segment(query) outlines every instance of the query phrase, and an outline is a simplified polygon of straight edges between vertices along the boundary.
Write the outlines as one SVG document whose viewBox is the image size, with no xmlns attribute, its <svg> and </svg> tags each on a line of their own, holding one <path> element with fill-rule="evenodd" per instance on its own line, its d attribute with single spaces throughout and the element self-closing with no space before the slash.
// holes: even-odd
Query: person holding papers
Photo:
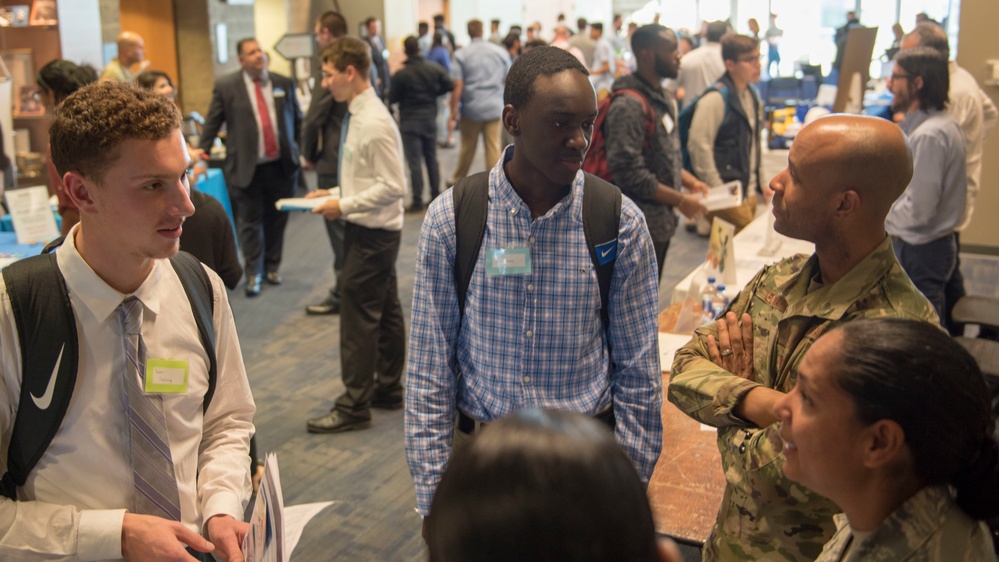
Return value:
<svg viewBox="0 0 999 562">
<path fill-rule="evenodd" d="M 681 186 L 688 187 L 690 191 L 701 193 L 707 189 L 707 185 L 682 168 L 676 103 L 672 95 L 661 87 L 662 79 L 676 78 L 680 63 L 677 37 L 673 31 L 658 24 L 642 26 L 632 35 L 631 44 L 637 67 L 636 73 L 617 79 L 614 83 L 611 103 L 604 127 L 607 151 L 607 165 L 613 176 L 613 183 L 635 202 L 644 213 L 654 245 L 660 280 L 670 240 L 676 229 L 677 219 L 673 209 L 677 208 L 690 219 L 708 212 L 699 198 L 682 192 Z M 649 117 L 654 118 L 650 128 Z"/>
<path fill-rule="evenodd" d="M 0 463 L 6 470 L 0 506 L 0 560 L 119 560 L 168 561 L 223 560 L 243 560 L 239 545 L 249 526 L 241 520 L 250 495 L 249 446 L 254 406 L 225 289 L 219 276 L 178 249 L 186 218 L 194 214 L 186 170 L 190 164 L 177 107 L 159 95 L 118 82 L 102 81 L 82 88 L 57 107 L 50 131 L 51 153 L 62 180 L 81 217 L 54 254 L 29 258 L 5 267 L 0 292 Z M 60 319 L 44 318 L 46 337 L 58 352 L 22 354 L 22 344 L 37 350 L 32 323 L 22 307 L 26 297 L 34 297 L 36 305 L 59 297 L 59 291 L 34 290 L 57 272 L 61 274 L 76 331 L 54 329 Z M 11 474 L 11 458 L 20 458 L 18 444 L 32 446 L 17 428 L 27 420 L 50 420 L 61 406 L 65 408 L 58 430 L 24 481 Z M 213 357 L 199 337 L 198 318 L 204 318 L 214 334 Z M 214 302 L 192 315 L 193 295 Z"/>
<path fill-rule="evenodd" d="M 395 264 L 399 251 L 404 212 L 403 201 L 406 185 L 401 137 L 393 118 L 372 88 L 369 79 L 371 60 L 370 47 L 362 40 L 344 36 L 322 52 L 323 86 L 329 89 L 335 101 L 348 103 L 348 112 L 343 118 L 339 169 L 341 197 L 325 201 L 312 211 L 332 221 L 342 217 L 346 220 L 344 241 L 345 255 L 341 279 L 341 369 L 345 392 L 337 399 L 331 413 L 308 420 L 307 431 L 315 433 L 334 433 L 370 427 L 370 408 L 399 409 L 403 406 L 401 379 L 405 362 L 405 338 L 402 309 L 398 294 Z M 309 197 L 327 196 L 329 191 L 320 189 L 310 193 Z"/>
<path fill-rule="evenodd" d="M 743 205 L 732 209 L 710 213 L 707 220 L 717 216 L 735 225 L 739 231 L 751 222 L 755 215 L 757 201 L 756 194 L 762 191 L 760 179 L 762 104 L 754 85 L 760 79 L 761 67 L 758 42 L 754 38 L 744 35 L 728 34 L 721 39 L 721 47 L 726 73 L 693 103 L 687 147 L 693 172 L 697 177 L 713 187 L 735 180 L 741 181 L 743 192 Z"/>
</svg>

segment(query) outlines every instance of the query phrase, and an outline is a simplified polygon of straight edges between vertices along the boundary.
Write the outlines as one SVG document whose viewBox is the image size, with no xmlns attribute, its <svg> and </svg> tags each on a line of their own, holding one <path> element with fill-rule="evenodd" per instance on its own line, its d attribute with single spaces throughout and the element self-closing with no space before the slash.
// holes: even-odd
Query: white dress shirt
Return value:
<svg viewBox="0 0 999 562">
<path fill-rule="evenodd" d="M 683 107 L 688 106 L 710 86 L 719 80 L 726 70 L 722 54 L 720 43 L 708 42 L 683 56 L 677 79 L 678 86 L 684 89 Z"/>
<path fill-rule="evenodd" d="M 0 560 L 94 560 L 121 559 L 122 519 L 134 493 L 122 382 L 125 360 L 117 308 L 126 297 L 109 286 L 88 266 L 75 247 L 74 238 L 76 226 L 56 253 L 58 265 L 66 280 L 76 317 L 80 354 L 75 392 L 59 431 L 18 494 L 18 502 L 0 498 Z M 213 285 L 217 365 L 216 389 L 207 414 L 203 414 L 203 398 L 208 386 L 208 358 L 201 343 L 195 320 L 180 280 L 167 260 L 158 260 L 149 276 L 133 294 L 143 305 L 142 335 L 149 359 L 187 360 L 189 365 L 189 389 L 186 394 L 164 395 L 163 402 L 179 492 L 182 523 L 199 534 L 206 519 L 225 513 L 240 521 L 250 494 L 248 451 L 255 408 L 246 376 L 226 291 L 218 275 L 206 268 Z M 5 471 L 7 450 L 21 392 L 21 353 L 7 289 L 0 278 L 0 461 Z"/>
<path fill-rule="evenodd" d="M 275 161 L 280 158 L 280 135 L 274 99 L 275 94 L 286 95 L 282 91 L 275 92 L 268 74 L 265 70 L 261 77 L 261 89 L 269 114 L 271 125 L 278 150 L 278 157 L 268 158 L 266 154 L 264 139 L 257 99 L 255 81 L 245 70 L 242 74 L 253 110 L 258 132 L 258 162 L 263 163 Z"/>
<path fill-rule="evenodd" d="M 404 212 L 403 201 L 406 185 L 401 138 L 397 125 L 371 87 L 359 94 L 349 103 L 348 110 L 350 116 L 340 164 L 340 185 L 342 197 L 339 204 L 345 220 L 368 228 L 398 231 L 402 229 Z"/>
<path fill-rule="evenodd" d="M 983 92 L 974 78 L 969 72 L 958 66 L 955 61 L 949 61 L 950 86 L 949 91 L 949 101 L 946 108 L 947 112 L 959 125 L 966 141 L 967 193 L 966 204 L 963 216 L 956 229 L 962 232 L 970 223 L 979 188 L 981 174 L 982 156 L 984 140 L 996 124 L 999 113 L 987 94 Z"/>
</svg>

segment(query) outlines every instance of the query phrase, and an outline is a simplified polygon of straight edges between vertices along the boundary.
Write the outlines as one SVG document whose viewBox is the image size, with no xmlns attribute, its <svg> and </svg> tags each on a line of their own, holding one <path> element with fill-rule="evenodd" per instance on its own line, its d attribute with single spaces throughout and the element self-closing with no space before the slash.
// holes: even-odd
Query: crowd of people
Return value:
<svg viewBox="0 0 999 562">
<path fill-rule="evenodd" d="M 333 254 L 334 287 L 307 314 L 339 314 L 341 393 L 327 414 L 306 421 L 309 433 L 338 433 L 371 427 L 371 409 L 405 410 L 403 443 L 431 560 L 679 561 L 675 544 L 657 540 L 645 489 L 663 448 L 662 399 L 717 431 L 726 486 L 703 560 L 996 560 L 987 520 L 999 516 L 999 452 L 988 390 L 975 360 L 947 334 L 950 309 L 964 290 L 957 261 L 958 234 L 970 217 L 980 179 L 982 142 L 998 116 L 990 100 L 949 57 L 946 33 L 928 21 L 901 39 L 890 84 L 899 123 L 875 117 L 833 114 L 803 126 L 789 152 L 787 167 L 773 178 L 762 177 L 761 41 L 779 41 L 779 34 L 736 35 L 727 22 L 706 22 L 700 43 L 665 26 L 578 21 L 574 33 L 560 21 L 547 44 L 540 23 L 500 35 L 500 22 L 467 21 L 468 45 L 458 45 L 441 15 L 401 42 L 407 60 L 393 75 L 379 19 L 364 20 L 365 37 L 351 37 L 343 15 L 326 11 L 314 22 L 319 64 L 309 105 L 301 111 L 296 82 L 268 69 L 267 55 L 254 37 L 237 42 L 239 70 L 217 78 L 198 146 L 187 145 L 170 75 L 147 67 L 142 37 L 122 32 L 118 56 L 102 73 L 61 59 L 43 66 L 36 79 L 51 115 L 49 168 L 65 235 L 45 253 L 4 268 L 0 294 L 0 439 L 8 461 L 0 503 L 0 557 L 14 559 L 242 560 L 243 516 L 256 474 L 252 419 L 255 409 L 226 292 L 243 282 L 246 298 L 283 283 L 280 270 L 286 217 L 274 203 L 295 193 L 302 167 L 317 172 L 314 213 L 324 219 Z M 774 231 L 815 244 L 815 253 L 785 259 L 758 272 L 716 320 L 697 329 L 670 366 L 658 364 L 658 285 L 678 219 L 725 219 L 741 229 L 754 219 L 762 202 L 772 206 Z M 396 272 L 408 190 L 411 213 L 424 212 L 417 251 L 412 320 L 407 342 Z M 237 237 L 220 203 L 191 189 L 188 169 L 204 162 L 223 127 L 227 131 L 223 173 L 233 207 Z M 700 194 L 727 182 L 739 182 L 743 204 L 710 214 Z M 457 167 L 442 186 L 436 150 L 452 145 L 455 128 L 461 138 Z M 481 136 L 488 171 L 468 175 Z M 69 328 L 49 331 L 57 314 Z"/>
</svg>

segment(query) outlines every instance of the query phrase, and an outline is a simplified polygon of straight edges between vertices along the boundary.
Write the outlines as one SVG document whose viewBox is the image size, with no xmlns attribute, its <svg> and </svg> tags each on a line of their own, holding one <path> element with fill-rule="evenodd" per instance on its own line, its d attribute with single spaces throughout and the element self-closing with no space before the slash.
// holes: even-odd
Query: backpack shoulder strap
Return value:
<svg viewBox="0 0 999 562">
<path fill-rule="evenodd" d="M 483 239 L 488 211 L 488 172 L 481 172 L 464 178 L 457 182 L 452 190 L 452 196 L 454 204 L 455 236 L 456 247 L 454 268 L 456 292 L 458 299 L 460 315 L 464 315 L 466 293 L 475 267 Z"/>
<path fill-rule="evenodd" d="M 169 259 L 179 278 L 190 303 L 201 341 L 209 360 L 208 387 L 203 402 L 203 412 L 207 411 L 216 387 L 217 373 L 216 341 L 213 321 L 214 305 L 214 293 L 211 280 L 200 261 L 189 253 L 181 251 Z"/>
<path fill-rule="evenodd" d="M 609 326 L 608 305 L 611 281 L 617 254 L 617 246 L 622 200 L 622 195 L 620 189 L 596 176 L 587 173 L 585 176 L 582 209 L 583 226 L 589 252 L 597 274 L 601 299 L 601 319 L 605 329 Z"/>
<path fill-rule="evenodd" d="M 636 90 L 628 89 L 619 90 L 620 93 L 626 93 L 635 98 L 641 103 L 646 127 L 646 143 L 648 143 L 651 138 L 655 133 L 656 120 L 654 111 L 650 103 L 642 93 Z"/>
<path fill-rule="evenodd" d="M 78 371 L 79 349 L 76 322 L 65 281 L 58 267 L 55 254 L 44 254 L 15 262 L 7 267 L 2 272 L 18 333 L 22 359 L 22 377 L 19 402 L 8 449 L 7 470 L 0 485 L 4 496 L 16 500 L 16 488 L 22 486 L 58 431 L 72 397 Z"/>
</svg>

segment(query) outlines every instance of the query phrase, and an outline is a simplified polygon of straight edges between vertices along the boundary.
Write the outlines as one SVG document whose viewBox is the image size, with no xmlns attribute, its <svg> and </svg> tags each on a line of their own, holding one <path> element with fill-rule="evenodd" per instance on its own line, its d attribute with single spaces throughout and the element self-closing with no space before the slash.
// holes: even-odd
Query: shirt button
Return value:
<svg viewBox="0 0 999 562">
<path fill-rule="evenodd" d="M 512 215 L 516 215 L 517 213 L 517 208 L 512 208 L 511 207 L 510 212 Z"/>
<path fill-rule="evenodd" d="M 526 331 L 526 336 L 529 338 L 533 336 L 533 331 L 529 330 Z"/>
<path fill-rule="evenodd" d="M 532 236 L 532 237 L 529 238 L 529 243 L 533 245 L 536 243 L 536 238 Z"/>
<path fill-rule="evenodd" d="M 741 453 L 745 453 L 746 449 L 745 445 L 741 445 L 739 449 L 740 454 Z"/>
<path fill-rule="evenodd" d="M 531 379 L 530 380 L 530 376 L 525 376 L 524 375 L 523 380 L 525 383 L 529 383 Z"/>
<path fill-rule="evenodd" d="M 529 292 L 534 290 L 534 285 L 532 284 L 528 284 L 527 287 L 527 289 Z"/>
</svg>

